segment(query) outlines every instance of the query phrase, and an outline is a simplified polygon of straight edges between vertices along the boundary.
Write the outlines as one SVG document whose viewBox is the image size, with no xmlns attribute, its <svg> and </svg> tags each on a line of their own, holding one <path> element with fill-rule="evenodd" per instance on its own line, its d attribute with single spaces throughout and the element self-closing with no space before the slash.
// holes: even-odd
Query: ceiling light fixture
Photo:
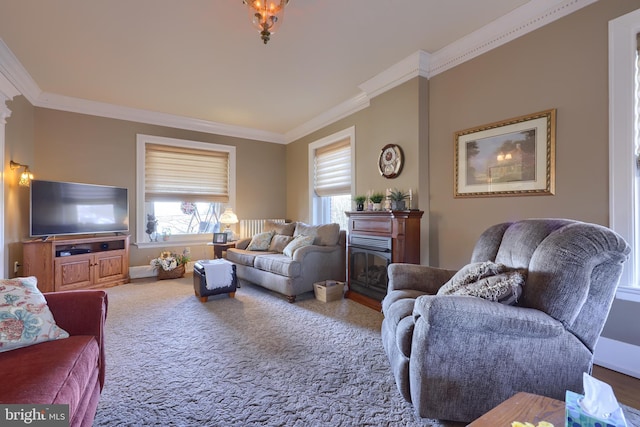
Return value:
<svg viewBox="0 0 640 427">
<path fill-rule="evenodd" d="M 24 171 L 21 173 L 19 181 L 18 186 L 29 187 L 32 179 L 33 181 L 33 174 L 29 170 L 28 165 L 18 163 L 11 160 L 10 163 L 10 169 L 13 170 L 24 167 Z"/>
<path fill-rule="evenodd" d="M 243 0 L 243 2 L 248 8 L 253 24 L 260 32 L 262 39 L 265 45 L 270 39 L 271 34 L 274 34 L 276 30 L 279 26 L 282 20 L 285 6 L 289 3 L 289 0 Z"/>
</svg>

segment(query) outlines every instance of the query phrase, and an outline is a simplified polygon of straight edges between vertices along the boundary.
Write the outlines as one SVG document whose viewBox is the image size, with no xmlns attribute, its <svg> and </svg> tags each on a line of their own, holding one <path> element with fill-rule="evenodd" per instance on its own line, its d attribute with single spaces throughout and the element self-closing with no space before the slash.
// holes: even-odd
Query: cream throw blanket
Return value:
<svg viewBox="0 0 640 427">
<path fill-rule="evenodd" d="M 206 284 L 207 289 L 211 290 L 223 288 L 231 286 L 233 281 L 233 276 L 232 263 L 224 259 L 217 259 L 213 260 L 202 260 L 197 262 L 202 264 L 205 272 Z"/>
</svg>

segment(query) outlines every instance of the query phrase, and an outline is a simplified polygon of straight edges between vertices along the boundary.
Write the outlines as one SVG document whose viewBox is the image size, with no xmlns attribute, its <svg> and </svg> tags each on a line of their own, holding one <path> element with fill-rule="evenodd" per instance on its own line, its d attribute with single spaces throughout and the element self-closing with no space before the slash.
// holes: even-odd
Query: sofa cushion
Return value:
<svg viewBox="0 0 640 427">
<path fill-rule="evenodd" d="M 289 257 L 293 257 L 294 252 L 300 248 L 306 246 L 312 245 L 316 238 L 313 236 L 309 236 L 299 235 L 292 240 L 284 249 L 283 254 Z"/>
<path fill-rule="evenodd" d="M 0 402 L 8 403 L 68 404 L 71 419 L 80 405 L 95 388 L 98 382 L 98 368 L 100 349 L 94 336 L 78 335 L 66 339 L 46 342 L 6 352 L 0 354 L 0 377 L 3 385 L 0 389 Z"/>
<path fill-rule="evenodd" d="M 525 281 L 526 273 L 524 270 L 519 270 L 511 269 L 501 264 L 497 264 L 490 262 L 482 262 L 469 264 L 456 273 L 453 277 L 438 290 L 437 295 L 466 295 L 478 297 L 493 301 L 511 305 L 515 304 L 522 292 L 522 287 Z"/>
<path fill-rule="evenodd" d="M 296 227 L 296 222 L 290 223 L 278 223 L 270 220 L 266 220 L 262 230 L 267 231 L 274 231 L 276 235 L 280 235 L 293 236 L 294 231 Z"/>
<path fill-rule="evenodd" d="M 33 277 L 25 277 L 23 278 L 0 280 L 0 352 L 6 351 L 47 341 L 68 338 L 69 334 L 64 330 L 57 326 L 44 297 L 37 287 L 37 279 Z"/>
<path fill-rule="evenodd" d="M 237 264 L 244 265 L 252 267 L 257 256 L 271 253 L 272 252 L 258 251 L 251 251 L 243 249 L 231 248 L 227 250 L 227 260 Z"/>
<path fill-rule="evenodd" d="M 284 249 L 293 239 L 293 237 L 288 235 L 283 235 L 275 234 L 272 239 L 269 247 L 269 251 L 273 252 L 282 253 Z"/>
<path fill-rule="evenodd" d="M 315 239 L 313 244 L 323 246 L 333 246 L 339 243 L 340 227 L 337 223 L 318 225 L 309 225 L 298 221 L 293 235 L 294 237 L 301 236 L 313 236 Z"/>
<path fill-rule="evenodd" d="M 274 230 L 259 233 L 253 236 L 248 246 L 247 245 L 247 250 L 256 251 L 265 251 L 269 249 L 269 246 L 274 235 Z"/>
<path fill-rule="evenodd" d="M 260 255 L 255 258 L 254 267 L 261 270 L 288 277 L 293 278 L 300 276 L 301 272 L 301 263 L 292 259 L 292 258 L 283 254 L 270 254 L 268 255 Z"/>
</svg>

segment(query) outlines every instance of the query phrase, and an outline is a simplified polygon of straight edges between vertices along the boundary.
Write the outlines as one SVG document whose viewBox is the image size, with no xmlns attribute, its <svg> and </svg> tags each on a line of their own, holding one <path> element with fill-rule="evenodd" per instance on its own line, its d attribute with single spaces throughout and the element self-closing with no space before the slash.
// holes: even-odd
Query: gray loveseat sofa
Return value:
<svg viewBox="0 0 640 427">
<path fill-rule="evenodd" d="M 315 282 L 326 280 L 345 281 L 346 232 L 340 229 L 338 224 L 328 224 L 312 226 L 301 222 L 279 224 L 268 221 L 265 225 L 264 232 L 251 238 L 238 241 L 235 248 L 227 249 L 227 259 L 235 264 L 237 277 L 240 284 L 253 283 L 286 296 L 289 302 L 293 303 L 298 295 L 311 291 Z M 307 243 L 296 249 L 292 250 L 303 239 Z"/>
</svg>

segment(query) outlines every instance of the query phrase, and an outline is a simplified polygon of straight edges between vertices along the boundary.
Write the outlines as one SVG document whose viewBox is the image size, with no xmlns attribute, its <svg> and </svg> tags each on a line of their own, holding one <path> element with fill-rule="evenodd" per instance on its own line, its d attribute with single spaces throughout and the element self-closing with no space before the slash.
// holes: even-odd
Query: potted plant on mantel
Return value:
<svg viewBox="0 0 640 427">
<path fill-rule="evenodd" d="M 185 273 L 185 264 L 190 261 L 189 252 L 186 250 L 180 255 L 167 251 L 163 251 L 158 258 L 153 259 L 150 264 L 157 269 L 159 280 L 168 279 L 173 279 L 183 277 Z"/>
<path fill-rule="evenodd" d="M 384 201 L 384 194 L 379 192 L 378 192 L 371 194 L 370 199 L 371 203 L 373 203 L 373 210 L 376 211 L 380 211 L 381 209 L 381 203 L 383 199 Z"/>
<path fill-rule="evenodd" d="M 356 210 L 359 211 L 363 211 L 364 209 L 364 203 L 366 202 L 367 198 L 367 197 L 363 195 L 359 195 L 354 197 L 354 200 L 356 204 Z"/>
<path fill-rule="evenodd" d="M 389 198 L 391 201 L 391 210 L 406 210 L 405 198 L 406 200 L 410 195 L 402 190 L 394 189 L 389 193 Z"/>
</svg>

